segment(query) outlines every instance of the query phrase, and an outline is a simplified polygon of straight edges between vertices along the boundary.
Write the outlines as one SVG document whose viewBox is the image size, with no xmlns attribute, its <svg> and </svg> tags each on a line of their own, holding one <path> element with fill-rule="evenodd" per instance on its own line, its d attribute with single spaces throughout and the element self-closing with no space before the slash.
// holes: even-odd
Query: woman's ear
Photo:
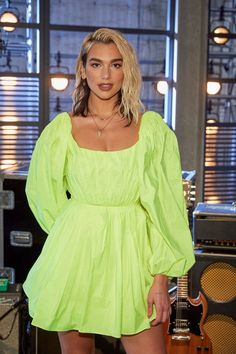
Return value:
<svg viewBox="0 0 236 354">
<path fill-rule="evenodd" d="M 84 66 L 82 64 L 80 68 L 80 73 L 83 80 L 86 79 L 86 75 Z"/>
</svg>

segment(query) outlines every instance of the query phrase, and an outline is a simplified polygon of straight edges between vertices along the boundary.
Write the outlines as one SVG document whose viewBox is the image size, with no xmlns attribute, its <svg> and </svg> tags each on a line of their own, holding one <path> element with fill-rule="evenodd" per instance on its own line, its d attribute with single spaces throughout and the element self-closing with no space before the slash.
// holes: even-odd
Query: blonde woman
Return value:
<svg viewBox="0 0 236 354">
<path fill-rule="evenodd" d="M 94 334 L 101 334 L 120 338 L 127 354 L 166 354 L 161 324 L 168 319 L 170 312 L 170 303 L 168 295 L 168 277 L 184 275 L 195 262 L 183 195 L 178 149 L 175 136 L 157 112 L 143 112 L 140 100 L 141 77 L 135 54 L 130 44 L 118 31 L 102 28 L 85 37 L 77 63 L 73 113 L 62 112 L 45 128 L 36 145 L 31 162 L 26 188 L 29 204 L 41 227 L 49 234 L 41 254 L 29 273 L 23 287 L 29 299 L 29 309 L 35 326 L 58 333 L 63 354 L 94 354 Z"/>
</svg>

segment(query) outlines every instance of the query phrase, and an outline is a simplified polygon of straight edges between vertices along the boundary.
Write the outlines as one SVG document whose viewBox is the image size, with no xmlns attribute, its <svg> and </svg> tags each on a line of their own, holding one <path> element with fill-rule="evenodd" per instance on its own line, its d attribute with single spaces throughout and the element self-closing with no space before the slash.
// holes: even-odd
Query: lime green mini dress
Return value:
<svg viewBox="0 0 236 354">
<path fill-rule="evenodd" d="M 38 222 L 48 235 L 41 253 L 29 273 L 23 287 L 29 299 L 29 309 L 34 325 L 47 330 L 57 331 L 76 330 L 86 333 L 97 333 L 119 338 L 122 334 L 132 335 L 150 327 L 150 320 L 147 316 L 147 296 L 155 274 L 162 273 L 171 277 L 184 275 L 194 263 L 194 255 L 192 241 L 189 230 L 183 193 L 179 153 L 175 135 L 156 112 L 144 112 L 141 122 L 138 142 L 129 148 L 117 151 L 98 151 L 79 147 L 73 138 L 71 132 L 71 121 L 67 112 L 60 114 L 45 128 L 37 142 L 31 162 L 26 187 L 28 202 Z"/>
</svg>

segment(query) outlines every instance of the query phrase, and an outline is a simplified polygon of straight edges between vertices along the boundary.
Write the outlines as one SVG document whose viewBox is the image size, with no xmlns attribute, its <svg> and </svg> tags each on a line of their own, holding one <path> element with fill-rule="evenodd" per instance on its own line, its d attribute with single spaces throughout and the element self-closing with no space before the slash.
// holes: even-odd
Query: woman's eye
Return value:
<svg viewBox="0 0 236 354">
<path fill-rule="evenodd" d="M 113 66 L 117 69 L 121 68 L 122 66 L 122 64 L 118 63 L 114 63 Z"/>
<path fill-rule="evenodd" d="M 94 68 L 97 68 L 101 65 L 98 63 L 93 63 L 90 65 Z"/>
</svg>

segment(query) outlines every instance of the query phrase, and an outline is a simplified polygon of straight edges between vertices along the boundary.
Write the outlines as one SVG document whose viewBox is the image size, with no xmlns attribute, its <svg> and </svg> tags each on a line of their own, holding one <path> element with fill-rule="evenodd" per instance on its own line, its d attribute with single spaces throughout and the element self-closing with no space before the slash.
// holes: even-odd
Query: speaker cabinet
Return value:
<svg viewBox="0 0 236 354">
<path fill-rule="evenodd" d="M 15 272 L 15 281 L 18 283 L 23 283 L 30 269 L 40 253 L 47 236 L 42 230 L 33 215 L 28 205 L 25 192 L 26 177 L 28 169 L 28 164 L 20 164 L 11 168 L 0 175 L 0 192 L 4 197 L 0 200 L 3 204 L 0 205 L 0 219 L 2 218 L 3 222 L 0 226 L 0 266 L 14 268 Z"/>
<path fill-rule="evenodd" d="M 200 251 L 195 251 L 196 262 L 190 273 L 190 289 L 191 297 L 196 297 L 200 290 L 205 296 L 208 303 L 208 314 L 204 326 L 204 328 L 212 343 L 214 354 L 236 354 L 236 254 L 224 254 L 208 253 Z"/>
<path fill-rule="evenodd" d="M 14 308 L 14 304 L 18 303 L 21 299 L 21 286 L 11 286 L 15 289 L 9 289 L 9 292 L 0 292 L 0 318 L 6 314 L 7 314 L 0 322 L 0 354 L 17 354 L 21 353 L 21 349 L 22 349 L 20 344 L 21 340 L 21 335 L 20 312 L 18 307 Z"/>
</svg>

